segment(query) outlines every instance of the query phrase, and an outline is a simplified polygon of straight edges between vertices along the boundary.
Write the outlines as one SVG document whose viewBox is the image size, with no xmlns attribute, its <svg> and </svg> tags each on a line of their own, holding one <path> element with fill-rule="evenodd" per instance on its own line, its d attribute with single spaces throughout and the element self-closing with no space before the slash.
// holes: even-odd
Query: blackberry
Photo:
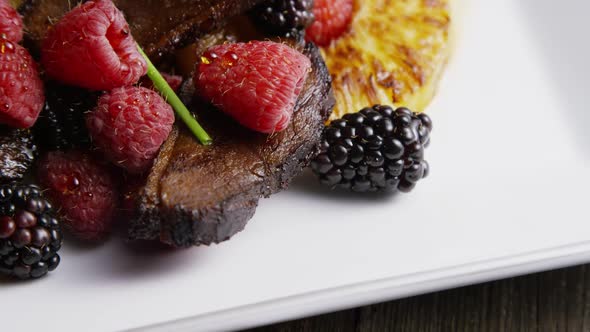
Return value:
<svg viewBox="0 0 590 332">
<path fill-rule="evenodd" d="M 266 30 L 271 33 L 288 37 L 286 38 L 303 36 L 302 31 L 312 24 L 314 19 L 313 11 L 313 0 L 269 0 L 256 7 L 251 14 L 255 21 Z"/>
<path fill-rule="evenodd" d="M 370 108 L 366 108 L 357 113 L 344 115 L 342 119 L 336 120 L 326 127 L 320 146 L 320 154 L 311 162 L 312 170 L 319 176 L 321 184 L 360 192 L 393 192 L 397 191 L 410 192 L 419 180 L 429 175 L 429 165 L 424 159 L 424 149 L 429 145 L 432 126 L 431 119 L 425 114 L 417 114 L 404 107 L 394 110 L 388 106 L 377 105 Z"/>
<path fill-rule="evenodd" d="M 62 235 L 59 222 L 54 215 L 52 205 L 43 197 L 40 189 L 33 185 L 7 184 L 0 186 L 0 274 L 25 279 L 39 278 L 56 269 L 60 262 L 60 258 L 57 252 L 60 248 L 62 243 Z"/>
<path fill-rule="evenodd" d="M 8 127 L 0 126 L 0 183 L 4 183 L 21 180 L 32 165 L 35 159 L 37 152 L 37 147 L 31 131 L 27 129 L 15 129 Z"/>
<path fill-rule="evenodd" d="M 88 90 L 51 83 L 46 90 L 46 104 L 34 129 L 40 147 L 46 150 L 52 151 L 59 150 L 68 150 L 78 148 L 86 148 L 90 147 L 90 138 L 85 123 L 85 114 L 89 111 L 93 109 L 98 98 L 97 94 Z"/>
</svg>

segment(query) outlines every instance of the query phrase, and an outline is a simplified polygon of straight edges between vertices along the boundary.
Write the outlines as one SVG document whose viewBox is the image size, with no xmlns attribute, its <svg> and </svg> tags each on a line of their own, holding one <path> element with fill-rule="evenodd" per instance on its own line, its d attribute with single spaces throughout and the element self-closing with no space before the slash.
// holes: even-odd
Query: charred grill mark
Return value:
<svg viewBox="0 0 590 332">
<path fill-rule="evenodd" d="M 333 119 L 340 117 L 344 114 L 355 112 L 371 103 L 404 105 L 421 112 L 433 95 L 433 90 L 449 55 L 448 37 L 450 29 L 449 0 L 355 0 L 355 15 L 352 22 L 351 31 L 330 46 L 322 50 L 330 71 L 333 76 L 335 93 L 338 97 Z M 379 100 L 372 100 L 375 95 Z"/>
</svg>

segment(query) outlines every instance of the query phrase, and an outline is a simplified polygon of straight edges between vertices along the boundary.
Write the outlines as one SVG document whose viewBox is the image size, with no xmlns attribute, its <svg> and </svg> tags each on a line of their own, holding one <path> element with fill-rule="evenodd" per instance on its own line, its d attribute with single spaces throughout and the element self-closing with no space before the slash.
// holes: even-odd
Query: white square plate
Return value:
<svg viewBox="0 0 590 332">
<path fill-rule="evenodd" d="M 587 207 L 590 184 L 590 64 L 589 21 L 590 2 L 579 0 L 474 0 L 462 2 L 458 44 L 439 93 L 429 111 L 435 122 L 432 147 L 426 152 L 433 172 L 412 194 L 393 197 L 361 199 L 320 190 L 308 173 L 295 183 L 290 190 L 264 201 L 246 230 L 224 245 L 171 252 L 129 247 L 117 240 L 97 248 L 64 247 L 61 269 L 42 280 L 30 283 L 0 283 L 0 307 L 2 331 L 41 330 L 49 323 L 54 331 L 115 331 L 143 327 L 140 331 L 198 331 L 242 328 L 497 278 L 590 261 L 590 226 Z"/>
</svg>

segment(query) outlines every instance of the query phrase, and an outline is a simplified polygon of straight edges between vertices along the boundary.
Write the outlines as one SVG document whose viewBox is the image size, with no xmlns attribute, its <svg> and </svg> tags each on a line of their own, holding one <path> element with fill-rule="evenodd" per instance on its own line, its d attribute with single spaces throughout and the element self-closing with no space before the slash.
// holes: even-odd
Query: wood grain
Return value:
<svg viewBox="0 0 590 332">
<path fill-rule="evenodd" d="M 266 332 L 271 331 L 288 332 L 333 331 L 349 332 L 396 331 L 404 332 L 409 331 L 485 331 L 489 332 L 512 331 L 536 331 L 545 332 L 590 331 L 590 265 L 575 267 L 476 285 L 338 312 L 320 316 L 253 329 L 247 332 Z"/>
</svg>

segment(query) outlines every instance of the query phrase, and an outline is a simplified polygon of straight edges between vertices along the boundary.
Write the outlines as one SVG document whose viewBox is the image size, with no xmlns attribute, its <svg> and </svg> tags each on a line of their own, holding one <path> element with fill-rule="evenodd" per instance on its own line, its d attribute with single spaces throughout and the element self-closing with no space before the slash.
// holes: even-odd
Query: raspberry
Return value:
<svg viewBox="0 0 590 332">
<path fill-rule="evenodd" d="M 123 15 L 110 0 L 87 1 L 76 7 L 65 15 L 49 32 L 42 46 L 41 56 L 42 62 L 49 76 L 64 83 L 94 90 L 110 90 L 118 87 L 131 85 L 137 82 L 147 71 L 147 65 L 145 60 L 138 51 L 128 25 Z"/>
<path fill-rule="evenodd" d="M 92 112 L 87 114 L 86 123 L 95 145 L 104 152 L 108 159 L 132 173 L 141 173 L 146 171 L 150 168 L 162 145 L 170 133 L 175 120 L 172 108 L 154 91 L 140 87 L 127 87 L 116 89 L 100 97 L 97 106 Z"/>
<path fill-rule="evenodd" d="M 180 76 L 162 72 L 160 73 L 165 80 L 174 91 L 177 92 L 180 88 L 183 82 L 183 78 Z M 154 86 L 153 83 L 149 77 L 145 76 L 140 80 L 140 85 L 146 88 L 154 90 Z"/>
<path fill-rule="evenodd" d="M 296 100 L 301 91 L 311 65 L 310 60 L 305 56 L 287 45 L 266 41 L 254 41 L 247 43 L 237 43 L 214 46 L 204 53 L 195 73 L 194 81 L 198 92 L 201 96 L 248 128 L 264 133 L 272 133 L 281 131 L 287 128 L 292 115 Z"/>
<path fill-rule="evenodd" d="M 26 49 L 16 43 L 0 38 L 0 122 L 7 125 L 18 128 L 29 128 L 35 123 L 43 107 L 45 100 L 43 86 L 36 64 Z"/>
<path fill-rule="evenodd" d="M 18 43 L 22 40 L 23 36 L 23 24 L 21 16 L 18 13 L 10 4 L 10 2 L 6 0 L 0 0 L 0 35 L 13 42 Z"/>
<path fill-rule="evenodd" d="M 49 152 L 40 163 L 38 174 L 41 184 L 48 189 L 47 193 L 54 203 L 59 207 L 64 227 L 77 237 L 83 240 L 96 241 L 103 239 L 111 232 L 119 197 L 114 176 L 108 167 L 100 164 L 89 156 L 78 152 Z"/>
<path fill-rule="evenodd" d="M 313 13 L 315 17 L 315 21 L 311 25 L 306 31 L 306 40 L 314 42 L 319 46 L 329 46 L 332 41 L 338 38 L 348 30 L 352 19 L 353 11 L 353 0 L 315 0 L 314 4 Z"/>
</svg>

